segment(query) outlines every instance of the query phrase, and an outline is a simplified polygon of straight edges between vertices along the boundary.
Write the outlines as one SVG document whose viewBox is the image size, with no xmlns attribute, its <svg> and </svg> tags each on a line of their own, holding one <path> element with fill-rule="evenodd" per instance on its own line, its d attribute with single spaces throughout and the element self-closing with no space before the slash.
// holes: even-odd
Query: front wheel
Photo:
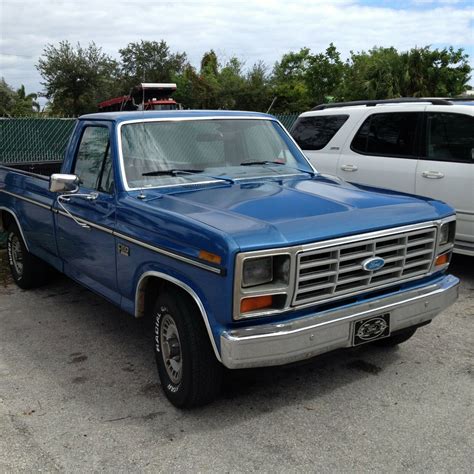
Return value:
<svg viewBox="0 0 474 474">
<path fill-rule="evenodd" d="M 200 314 L 196 306 L 189 299 L 187 295 L 174 291 L 158 296 L 153 311 L 154 337 L 154 346 L 157 365 L 162 387 L 166 396 L 175 407 L 185 408 L 207 404 L 213 400 L 219 392 L 221 384 L 223 367 L 216 359 Z"/>
</svg>

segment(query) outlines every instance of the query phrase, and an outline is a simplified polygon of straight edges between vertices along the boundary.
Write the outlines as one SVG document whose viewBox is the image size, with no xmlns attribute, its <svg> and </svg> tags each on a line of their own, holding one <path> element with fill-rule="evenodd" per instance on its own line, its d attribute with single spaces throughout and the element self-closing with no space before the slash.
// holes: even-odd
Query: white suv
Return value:
<svg viewBox="0 0 474 474">
<path fill-rule="evenodd" d="M 397 99 L 386 101 L 363 101 L 322 105 L 300 115 L 291 130 L 291 134 L 319 172 L 336 175 L 348 181 L 430 197 L 447 202 L 457 210 L 457 224 L 455 252 L 474 256 L 474 107 L 467 105 L 456 105 L 449 101 L 438 99 Z"/>
</svg>

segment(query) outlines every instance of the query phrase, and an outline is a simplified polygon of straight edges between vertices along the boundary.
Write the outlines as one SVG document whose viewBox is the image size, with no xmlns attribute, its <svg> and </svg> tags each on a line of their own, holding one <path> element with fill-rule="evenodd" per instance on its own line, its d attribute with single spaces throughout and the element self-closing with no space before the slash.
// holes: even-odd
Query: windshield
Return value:
<svg viewBox="0 0 474 474">
<path fill-rule="evenodd" d="M 234 179 L 250 177 L 278 176 L 312 171 L 307 162 L 296 154 L 300 153 L 289 139 L 283 139 L 284 133 L 278 124 L 270 120 L 236 119 L 205 119 L 198 120 L 160 121 L 138 122 L 123 125 L 121 129 L 123 164 L 127 183 L 130 188 L 137 188 L 207 181 L 215 177 L 226 176 Z"/>
</svg>

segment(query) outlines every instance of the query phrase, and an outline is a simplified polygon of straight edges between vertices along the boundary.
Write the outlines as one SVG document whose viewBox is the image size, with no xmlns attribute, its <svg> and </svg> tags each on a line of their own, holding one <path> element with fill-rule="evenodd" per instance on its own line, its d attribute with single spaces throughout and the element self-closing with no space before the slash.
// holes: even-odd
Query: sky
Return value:
<svg viewBox="0 0 474 474">
<path fill-rule="evenodd" d="M 214 49 L 222 62 L 235 55 L 249 66 L 262 59 L 270 69 L 285 53 L 307 47 L 314 53 L 324 51 L 330 42 L 334 43 L 345 60 L 352 51 L 366 50 L 374 46 L 395 47 L 400 50 L 429 45 L 440 48 L 451 45 L 464 48 L 471 58 L 471 63 L 474 68 L 474 0 L 331 0 L 239 0 L 227 1 L 189 0 L 185 1 L 135 0 L 0 0 L 0 74 L 14 89 L 24 84 L 28 92 L 41 92 L 41 79 L 35 67 L 45 46 L 64 40 L 85 45 L 93 41 L 112 57 L 119 58 L 118 50 L 129 43 L 141 40 L 165 40 L 173 52 L 186 52 L 191 63 L 197 67 L 204 52 Z"/>
</svg>

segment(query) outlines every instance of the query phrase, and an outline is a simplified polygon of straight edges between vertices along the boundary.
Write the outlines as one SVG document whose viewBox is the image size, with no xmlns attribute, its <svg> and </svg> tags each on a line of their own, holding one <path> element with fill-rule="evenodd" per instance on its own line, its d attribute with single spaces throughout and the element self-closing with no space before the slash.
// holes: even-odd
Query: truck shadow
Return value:
<svg viewBox="0 0 474 474">
<path fill-rule="evenodd" d="M 466 278 L 474 277 L 474 257 L 467 256 L 463 255 L 459 255 L 455 254 L 457 255 L 453 255 L 451 263 L 449 269 L 449 273 L 453 274 L 462 280 Z"/>
</svg>

